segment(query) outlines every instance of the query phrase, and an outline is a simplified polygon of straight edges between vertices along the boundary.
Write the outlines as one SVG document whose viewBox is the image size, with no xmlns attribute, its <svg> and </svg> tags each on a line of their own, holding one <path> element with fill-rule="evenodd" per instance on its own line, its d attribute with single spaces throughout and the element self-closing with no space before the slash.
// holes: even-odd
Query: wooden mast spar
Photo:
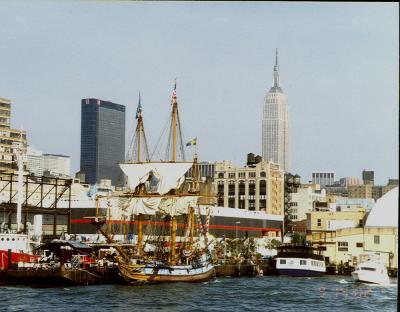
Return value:
<svg viewBox="0 0 400 312">
<path fill-rule="evenodd" d="M 176 87 L 176 81 L 175 81 L 173 94 L 172 95 L 172 116 L 171 121 L 172 143 L 172 161 L 176 163 L 177 135 L 177 130 L 178 110 L 177 106 Z M 172 216 L 170 224 L 171 230 L 170 253 L 170 262 L 172 265 L 176 265 L 176 237 L 177 223 L 176 216 Z"/>
<path fill-rule="evenodd" d="M 137 162 L 141 162 L 141 152 L 142 135 L 143 139 L 145 145 L 146 161 L 149 161 L 149 158 L 146 138 L 144 130 L 142 111 L 141 102 L 141 96 L 139 91 L 139 102 L 136 114 L 137 121 L 137 125 L 135 133 L 136 139 L 136 144 L 137 148 L 136 159 Z M 141 214 L 137 214 L 137 226 L 138 236 L 137 245 L 137 253 L 138 257 L 142 257 L 143 253 L 143 225 L 142 218 Z M 140 189 L 139 192 L 140 194 Z"/>
</svg>

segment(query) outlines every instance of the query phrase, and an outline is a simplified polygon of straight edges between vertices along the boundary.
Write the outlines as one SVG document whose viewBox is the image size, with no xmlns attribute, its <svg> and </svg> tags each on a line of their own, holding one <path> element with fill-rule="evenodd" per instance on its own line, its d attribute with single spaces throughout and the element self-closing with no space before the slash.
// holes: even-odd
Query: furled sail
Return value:
<svg viewBox="0 0 400 312">
<path fill-rule="evenodd" d="M 124 173 L 128 178 L 128 187 L 133 190 L 141 183 L 148 184 L 149 193 L 157 193 L 162 195 L 167 193 L 172 189 L 178 188 L 184 181 L 182 178 L 192 165 L 192 162 L 150 162 L 146 163 L 126 163 L 120 164 L 120 167 Z"/>
<path fill-rule="evenodd" d="M 125 197 L 121 197 L 116 201 L 110 201 L 109 205 L 116 208 L 111 210 L 112 217 L 124 220 L 132 219 L 132 217 L 139 214 L 154 215 L 158 212 L 165 214 L 169 214 L 172 216 L 189 213 L 188 212 L 189 207 L 197 207 L 198 196 L 167 196 L 165 197 L 133 197 L 129 198 Z"/>
<path fill-rule="evenodd" d="M 200 197 L 196 196 L 185 196 L 181 197 L 166 197 L 161 200 L 159 207 L 159 211 L 169 215 L 174 216 L 183 214 L 187 214 L 189 211 L 189 207 L 193 207 L 197 206 L 198 198 Z"/>
</svg>

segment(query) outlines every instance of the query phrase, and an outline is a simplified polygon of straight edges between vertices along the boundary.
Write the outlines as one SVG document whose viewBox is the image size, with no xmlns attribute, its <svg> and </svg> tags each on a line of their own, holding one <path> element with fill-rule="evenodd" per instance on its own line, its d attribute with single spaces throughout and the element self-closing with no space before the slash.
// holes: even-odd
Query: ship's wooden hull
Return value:
<svg viewBox="0 0 400 312">
<path fill-rule="evenodd" d="M 184 282 L 202 282 L 207 281 L 215 277 L 216 273 L 213 265 L 209 264 L 205 266 L 197 269 L 181 267 L 174 267 L 161 269 L 157 269 L 149 267 L 138 268 L 137 270 L 131 271 L 127 266 L 120 265 L 120 274 L 128 284 L 133 285 L 141 284 L 146 283 L 161 283 Z"/>
</svg>

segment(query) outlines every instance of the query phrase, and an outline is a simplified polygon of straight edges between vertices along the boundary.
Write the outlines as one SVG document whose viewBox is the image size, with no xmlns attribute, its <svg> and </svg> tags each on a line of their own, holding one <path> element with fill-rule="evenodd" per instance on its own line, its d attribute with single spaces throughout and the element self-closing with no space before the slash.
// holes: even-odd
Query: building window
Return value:
<svg viewBox="0 0 400 312">
<path fill-rule="evenodd" d="M 228 188 L 228 195 L 234 195 L 235 193 L 235 182 L 233 181 L 229 181 Z"/>
<path fill-rule="evenodd" d="M 249 210 L 254 211 L 255 209 L 255 202 L 253 201 L 249 201 Z"/>
<path fill-rule="evenodd" d="M 260 178 L 261 177 L 265 178 L 266 176 L 266 172 L 262 171 L 260 174 Z"/>
<path fill-rule="evenodd" d="M 249 172 L 249 178 L 255 178 L 256 177 L 256 173 L 254 172 Z"/>
<path fill-rule="evenodd" d="M 224 176 L 224 173 L 218 173 L 218 178 L 222 178 L 223 180 Z"/>
<path fill-rule="evenodd" d="M 246 176 L 245 177 L 245 172 L 239 172 L 238 176 L 239 174 L 239 178 L 245 178 Z"/>
<path fill-rule="evenodd" d="M 338 242 L 338 251 L 346 251 L 347 253 L 348 249 L 348 242 Z"/>
<path fill-rule="evenodd" d="M 234 174 L 236 173 L 229 173 L 228 176 L 228 178 L 233 178 L 234 179 L 236 175 Z"/>
<path fill-rule="evenodd" d="M 357 242 L 356 245 L 356 247 L 360 247 L 359 248 L 363 247 L 363 243 L 359 242 Z"/>
<path fill-rule="evenodd" d="M 266 181 L 264 180 L 260 180 L 259 183 L 259 194 L 262 195 L 266 195 L 267 191 L 266 193 Z"/>
<path fill-rule="evenodd" d="M 222 181 L 218 181 L 217 191 L 218 195 L 223 195 L 224 193 L 224 182 Z"/>
<path fill-rule="evenodd" d="M 317 219 L 317 226 L 320 227 L 321 227 L 321 219 Z"/>
<path fill-rule="evenodd" d="M 374 244 L 380 244 L 380 236 L 378 235 L 374 235 Z"/>
</svg>

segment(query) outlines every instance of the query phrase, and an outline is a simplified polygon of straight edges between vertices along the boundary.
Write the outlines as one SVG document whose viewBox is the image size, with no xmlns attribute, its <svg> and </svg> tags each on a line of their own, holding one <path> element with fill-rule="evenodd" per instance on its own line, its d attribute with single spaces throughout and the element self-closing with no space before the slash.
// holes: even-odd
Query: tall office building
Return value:
<svg viewBox="0 0 400 312">
<path fill-rule="evenodd" d="M 267 161 L 271 161 L 279 164 L 284 171 L 289 171 L 289 131 L 288 108 L 287 99 L 280 85 L 278 58 L 278 52 L 276 49 L 276 56 L 273 77 L 273 85 L 265 97 L 265 102 L 263 110 L 262 131 L 262 157 Z"/>
<path fill-rule="evenodd" d="M 124 176 L 117 163 L 124 160 L 125 156 L 125 106 L 102 100 L 90 98 L 91 99 L 83 99 L 81 103 L 81 154 L 80 171 L 85 174 L 86 183 L 94 184 L 100 182 L 101 179 L 111 179 L 113 185 L 122 186 L 124 182 Z"/>
<path fill-rule="evenodd" d="M 26 131 L 14 129 L 12 129 L 10 124 L 11 114 L 11 100 L 3 98 L 0 98 L 0 173 L 15 173 L 17 169 L 15 154 L 17 149 L 26 147 L 27 140 L 26 137 Z"/>
</svg>

